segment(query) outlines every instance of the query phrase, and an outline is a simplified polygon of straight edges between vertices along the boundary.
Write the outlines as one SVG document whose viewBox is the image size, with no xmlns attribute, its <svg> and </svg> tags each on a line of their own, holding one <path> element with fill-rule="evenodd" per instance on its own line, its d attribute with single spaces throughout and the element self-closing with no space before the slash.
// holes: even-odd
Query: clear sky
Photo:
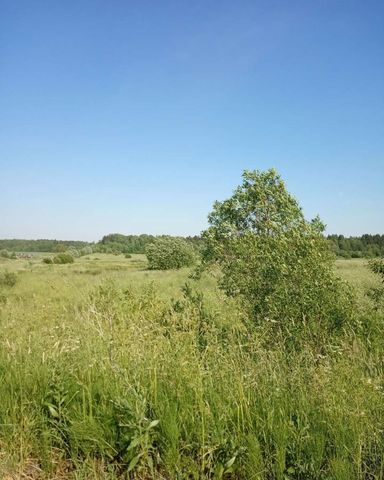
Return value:
<svg viewBox="0 0 384 480">
<path fill-rule="evenodd" d="M 384 2 L 380 0 L 263 0 L 241 1 L 179 0 L 0 0 L 0 238 L 50 238 L 96 240 L 108 233 L 198 234 L 206 225 L 206 217 L 214 200 L 227 198 L 240 181 L 243 169 L 277 168 L 309 218 L 318 213 L 328 226 L 327 232 L 347 234 L 384 233 Z"/>
</svg>

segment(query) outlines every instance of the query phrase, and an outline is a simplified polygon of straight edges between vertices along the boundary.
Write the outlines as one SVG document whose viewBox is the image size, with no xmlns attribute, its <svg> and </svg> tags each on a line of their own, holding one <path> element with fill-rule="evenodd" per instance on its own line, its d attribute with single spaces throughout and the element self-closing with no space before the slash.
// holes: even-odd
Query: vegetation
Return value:
<svg viewBox="0 0 384 480">
<path fill-rule="evenodd" d="M 64 252 L 62 253 L 60 253 L 54 256 L 52 260 L 54 264 L 65 264 L 72 263 L 74 262 L 74 258 L 70 253 Z"/>
<path fill-rule="evenodd" d="M 345 237 L 342 235 L 330 235 L 327 237 L 331 244 L 332 249 L 338 257 L 347 258 L 368 258 L 384 256 L 384 235 L 372 235 L 366 234 L 359 237 Z"/>
<path fill-rule="evenodd" d="M 277 172 L 245 172 L 242 185 L 236 189 L 232 197 L 214 205 L 204 237 L 202 269 L 186 267 L 157 271 L 143 254 L 116 255 L 97 252 L 80 256 L 69 265 L 46 264 L 43 255 L 12 260 L 0 256 L 0 265 L 8 269 L 0 294 L 0 399 L 0 478 L 140 480 L 206 479 L 247 480 L 384 480 L 384 393 L 383 336 L 384 306 L 370 292 L 383 287 L 383 260 L 338 260 L 334 265 L 319 219 L 306 221 L 296 200 L 289 194 Z M 159 267 L 166 268 L 186 251 L 197 253 L 191 242 L 173 238 L 161 238 L 152 243 Z"/>
<path fill-rule="evenodd" d="M 89 255 L 93 253 L 93 250 L 91 246 L 89 245 L 86 246 L 81 248 L 80 251 L 80 256 Z"/>
<path fill-rule="evenodd" d="M 164 235 L 160 236 L 146 235 L 147 234 L 139 235 L 110 234 L 103 237 L 95 246 L 95 251 L 105 253 L 121 253 L 128 254 L 132 253 L 141 254 L 145 253 L 147 245 L 154 243 L 158 240 L 166 239 L 170 237 Z M 186 237 L 185 240 L 192 245 L 197 251 L 200 247 L 201 249 L 202 241 L 201 237 L 196 236 L 194 237 Z"/>
<path fill-rule="evenodd" d="M 7 250 L 4 249 L 0 251 L 0 257 L 10 259 L 15 259 L 16 257 L 16 256 L 15 252 L 10 252 Z"/>
<path fill-rule="evenodd" d="M 181 289 L 188 280 L 189 269 L 162 272 L 145 270 L 145 258 L 136 254 L 130 259 L 99 254 L 81 258 L 64 270 L 58 265 L 45 265 L 36 258 L 31 263 L 19 258 L 9 266 L 20 271 L 20 280 L 7 295 L 7 302 L 0 306 L 1 373 L 0 395 L 2 399 L 0 478 L 90 479 L 141 478 L 242 478 L 349 479 L 382 478 L 384 443 L 382 434 L 384 413 L 382 353 L 384 346 L 379 324 L 384 320 L 382 311 L 374 311 L 363 294 L 368 287 L 379 285 L 362 260 L 338 261 L 336 270 L 362 288 L 356 312 L 362 322 L 354 331 L 347 330 L 320 353 L 310 345 L 289 351 L 278 337 L 266 347 L 263 335 L 257 328 L 250 329 L 242 308 L 235 299 L 223 297 L 213 278 L 205 273 Z"/>
<path fill-rule="evenodd" d="M 0 273 L 0 287 L 12 287 L 16 285 L 17 281 L 17 274 L 14 272 L 5 271 Z"/>
<path fill-rule="evenodd" d="M 383 283 L 384 281 L 384 259 L 376 259 L 369 262 L 369 266 L 372 272 L 378 275 Z"/>
<path fill-rule="evenodd" d="M 44 252 L 59 253 L 67 250 L 73 248 L 81 252 L 81 255 L 89 255 L 93 250 L 102 253 L 145 253 L 146 244 L 153 243 L 158 237 L 151 235 L 132 235 L 110 234 L 103 237 L 99 242 L 92 244 L 86 242 L 76 241 L 42 240 L 0 240 L 0 256 L 10 254 L 10 252 Z M 370 235 L 366 234 L 359 237 L 345 237 L 342 235 L 328 235 L 327 239 L 329 240 L 332 250 L 338 257 L 345 258 L 370 258 L 384 256 L 384 235 Z M 185 237 L 185 240 L 198 251 L 202 250 L 204 246 L 204 242 L 201 236 Z"/>
<path fill-rule="evenodd" d="M 148 244 L 146 247 L 146 254 L 148 261 L 148 268 L 154 270 L 160 270 L 179 269 L 183 267 L 191 266 L 195 261 L 195 253 L 191 245 L 188 244 L 185 240 L 180 238 L 164 237 L 165 238 L 158 239 L 153 243 Z"/>
<path fill-rule="evenodd" d="M 2 239 L 4 240 L 0 240 L 0 250 L 4 249 L 16 252 L 53 252 L 64 251 L 72 247 L 75 248 L 80 249 L 89 245 L 87 242 L 79 241 L 63 241 L 42 239 L 36 240 L 7 239 Z"/>
<path fill-rule="evenodd" d="M 374 259 L 369 262 L 369 267 L 372 272 L 378 276 L 381 282 L 380 286 L 373 287 L 368 291 L 368 295 L 374 302 L 377 309 L 384 307 L 384 258 L 380 259 Z"/>
<path fill-rule="evenodd" d="M 322 234 L 324 228 L 318 218 L 310 222 L 306 221 L 296 200 L 288 193 L 280 176 L 273 169 L 265 172 L 244 172 L 242 185 L 236 189 L 232 197 L 222 202 L 216 202 L 209 217 L 210 227 L 204 234 L 207 244 L 205 255 L 206 262 L 215 262 L 220 266 L 222 274 L 220 284 L 227 294 L 240 297 L 251 319 L 263 327 L 267 326 L 280 334 L 286 342 L 299 340 L 304 330 L 313 336 L 319 346 L 319 336 L 327 343 L 329 331 L 339 330 L 351 319 L 353 303 L 349 288 L 335 276 L 333 269 L 333 257 Z"/>
<path fill-rule="evenodd" d="M 149 235 L 130 235 L 114 234 L 110 234 L 103 237 L 100 242 L 96 245 L 96 251 L 104 253 L 112 253 L 116 252 L 121 253 L 145 253 L 145 248 L 148 243 L 153 243 L 156 237 Z"/>
</svg>

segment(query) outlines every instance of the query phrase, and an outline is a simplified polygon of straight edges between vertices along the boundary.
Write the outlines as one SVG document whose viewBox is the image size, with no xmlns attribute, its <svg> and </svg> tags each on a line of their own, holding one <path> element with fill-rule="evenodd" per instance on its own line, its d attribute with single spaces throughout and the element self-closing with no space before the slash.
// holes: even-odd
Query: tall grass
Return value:
<svg viewBox="0 0 384 480">
<path fill-rule="evenodd" d="M 0 478 L 32 478 L 115 479 L 120 478 L 165 479 L 380 479 L 384 478 L 384 421 L 383 342 L 380 331 L 382 314 L 372 311 L 358 316 L 355 329 L 336 339 L 330 339 L 325 350 L 309 344 L 295 350 L 288 350 L 279 339 L 266 342 L 265 332 L 248 327 L 236 305 L 210 290 L 208 299 L 199 292 L 199 285 L 184 287 L 182 295 L 172 300 L 159 294 L 153 284 L 144 282 L 140 288 L 129 288 L 104 279 L 76 302 L 60 303 L 58 299 L 40 301 L 15 295 L 0 307 L 0 342 Z"/>
</svg>

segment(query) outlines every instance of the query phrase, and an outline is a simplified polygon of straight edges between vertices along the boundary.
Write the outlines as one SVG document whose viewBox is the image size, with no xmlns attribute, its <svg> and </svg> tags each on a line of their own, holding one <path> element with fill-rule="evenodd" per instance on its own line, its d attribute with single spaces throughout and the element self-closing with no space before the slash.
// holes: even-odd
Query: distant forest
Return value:
<svg viewBox="0 0 384 480">
<path fill-rule="evenodd" d="M 328 235 L 327 239 L 331 242 L 331 246 L 333 250 L 338 257 L 351 258 L 359 258 L 363 257 L 368 258 L 384 256 L 384 235 L 373 235 L 365 234 L 360 237 L 345 237 L 342 235 Z"/>
<path fill-rule="evenodd" d="M 147 234 L 137 235 L 110 234 L 103 237 L 94 247 L 96 251 L 110 253 L 118 252 L 125 253 L 144 253 L 146 245 L 155 241 L 156 239 L 170 237 L 165 235 L 159 236 L 145 235 Z M 198 248 L 204 243 L 200 236 L 189 237 L 184 238 Z"/>
<path fill-rule="evenodd" d="M 43 239 L 34 240 L 14 239 L 4 239 L 0 241 L 0 250 L 7 250 L 13 252 L 58 252 L 66 250 L 72 248 L 80 249 L 88 245 L 93 245 L 89 243 L 81 241 L 66 241 Z"/>
<path fill-rule="evenodd" d="M 144 253 L 146 245 L 153 242 L 157 239 L 167 237 L 166 235 L 156 236 L 144 234 L 140 235 L 109 234 L 103 237 L 99 242 L 95 243 L 79 241 L 66 241 L 42 239 L 33 240 L 13 239 L 6 239 L 0 240 L 0 250 L 6 250 L 10 252 L 62 252 L 69 249 L 80 249 L 89 245 L 94 252 L 107 253 Z M 192 243 L 197 248 L 201 248 L 203 241 L 198 235 L 193 237 L 184 237 L 187 241 Z"/>
<path fill-rule="evenodd" d="M 109 253 L 144 253 L 146 245 L 153 242 L 158 238 L 163 238 L 167 236 L 139 235 L 110 234 L 105 236 L 97 243 L 92 243 L 80 241 L 66 241 L 42 239 L 34 240 L 8 239 L 0 240 L 0 250 L 6 250 L 10 252 L 58 252 L 73 248 L 80 249 L 86 246 L 91 246 L 94 252 Z M 331 247 L 337 257 L 350 258 L 368 258 L 384 256 L 384 235 L 373 235 L 365 234 L 359 237 L 345 237 L 342 235 L 328 235 L 328 239 Z M 202 248 L 203 242 L 200 236 L 186 237 L 184 238 L 198 249 Z"/>
</svg>

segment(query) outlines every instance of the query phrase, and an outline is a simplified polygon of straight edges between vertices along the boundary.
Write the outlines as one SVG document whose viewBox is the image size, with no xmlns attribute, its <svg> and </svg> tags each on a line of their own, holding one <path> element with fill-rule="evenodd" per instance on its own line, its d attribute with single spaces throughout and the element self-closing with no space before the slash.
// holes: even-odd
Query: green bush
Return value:
<svg viewBox="0 0 384 480">
<path fill-rule="evenodd" d="M 64 252 L 70 255 L 74 258 L 79 258 L 81 256 L 81 252 L 77 249 L 73 247 L 72 247 Z"/>
<path fill-rule="evenodd" d="M 6 258 L 10 258 L 10 252 L 8 250 L 4 249 L 0 251 L 0 257 Z"/>
<path fill-rule="evenodd" d="M 64 264 L 73 263 L 74 261 L 74 260 L 73 256 L 68 253 L 64 252 L 62 253 L 60 253 L 53 257 L 53 263 L 58 264 Z"/>
<path fill-rule="evenodd" d="M 49 264 L 53 264 L 54 262 L 53 263 L 53 258 L 51 257 L 44 257 L 42 261 L 44 262 L 42 263 Z"/>
<path fill-rule="evenodd" d="M 369 263 L 369 267 L 372 272 L 378 275 L 382 282 L 384 283 L 384 258 L 379 258 L 381 259 L 375 259 L 370 261 Z"/>
<path fill-rule="evenodd" d="M 381 281 L 381 285 L 376 287 L 372 287 L 367 293 L 368 295 L 374 303 L 377 309 L 384 307 L 384 258 L 377 259 L 373 259 L 369 261 L 368 266 L 371 271 L 378 276 Z"/>
<path fill-rule="evenodd" d="M 86 247 L 83 247 L 80 251 L 81 256 L 89 255 L 93 253 L 93 251 L 92 247 L 88 246 L 84 246 Z"/>
<path fill-rule="evenodd" d="M 128 253 L 126 255 L 125 253 L 125 258 L 129 259 L 132 258 L 132 255 Z"/>
<path fill-rule="evenodd" d="M 149 269 L 158 270 L 178 269 L 184 267 L 192 265 L 195 261 L 195 254 L 192 246 L 188 244 L 185 240 L 178 238 L 165 237 L 157 240 L 153 243 L 146 245 L 146 257 L 147 255 Z"/>
<path fill-rule="evenodd" d="M 16 273 L 14 272 L 10 272 L 6 271 L 0 274 L 0 284 L 1 286 L 12 287 L 17 283 L 18 278 Z"/>
</svg>

